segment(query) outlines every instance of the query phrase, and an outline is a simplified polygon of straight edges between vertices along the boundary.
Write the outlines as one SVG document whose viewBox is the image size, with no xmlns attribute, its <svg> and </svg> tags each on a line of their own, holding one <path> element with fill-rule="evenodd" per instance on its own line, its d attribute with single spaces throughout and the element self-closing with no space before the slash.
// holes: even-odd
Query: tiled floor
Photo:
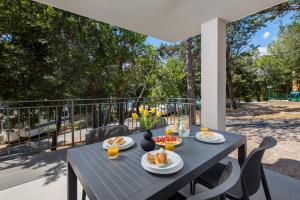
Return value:
<svg viewBox="0 0 300 200">
<path fill-rule="evenodd" d="M 21 160 L 13 160 L 0 163 L 0 185 L 2 189 L 0 192 L 0 200 L 12 200 L 27 199 L 36 200 L 34 199 L 43 200 L 65 200 L 67 197 L 66 187 L 67 189 L 66 158 L 66 151 L 58 151 L 50 154 L 35 156 Z M 299 200 L 300 192 L 300 180 L 295 179 L 272 171 L 266 170 L 267 178 L 272 195 L 274 200 Z M 263 200 L 264 195 L 261 189 L 252 199 Z M 78 195 L 81 196 L 81 187 L 78 183 Z"/>
<path fill-rule="evenodd" d="M 66 190 L 67 186 L 67 178 L 65 174 L 61 174 L 55 181 L 49 182 L 47 177 L 42 178 L 32 181 L 13 187 L 0 191 L 0 200 L 17 200 L 21 199 L 42 200 L 67 200 L 67 194 Z M 300 181 L 271 171 L 267 170 L 267 177 L 269 184 L 273 200 L 299 200 L 300 192 Z M 250 199 L 257 200 L 264 200 L 264 194 L 262 188 L 261 188 L 258 193 Z M 80 184 L 78 184 L 78 199 L 80 199 L 82 189 Z M 187 186 L 182 193 L 189 195 Z M 203 191 L 204 188 L 198 187 L 198 192 Z"/>
</svg>

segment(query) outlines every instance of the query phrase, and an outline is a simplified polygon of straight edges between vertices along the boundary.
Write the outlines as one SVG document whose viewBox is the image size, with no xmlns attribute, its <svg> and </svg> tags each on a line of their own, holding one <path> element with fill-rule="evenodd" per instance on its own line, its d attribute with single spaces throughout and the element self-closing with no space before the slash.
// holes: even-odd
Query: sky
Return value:
<svg viewBox="0 0 300 200">
<path fill-rule="evenodd" d="M 275 20 L 271 22 L 266 23 L 266 26 L 259 30 L 253 37 L 251 43 L 252 44 L 256 46 L 260 46 L 258 48 L 260 52 L 260 55 L 266 55 L 267 53 L 267 46 L 272 43 L 272 41 L 276 40 L 277 34 L 278 34 L 280 25 L 286 25 L 292 22 L 291 18 L 294 14 L 294 12 L 291 12 L 284 16 L 285 17 L 280 17 Z M 159 47 L 162 43 L 165 44 L 175 44 L 173 43 L 168 42 L 152 37 L 148 36 L 146 43 L 154 45 L 155 47 Z"/>
</svg>

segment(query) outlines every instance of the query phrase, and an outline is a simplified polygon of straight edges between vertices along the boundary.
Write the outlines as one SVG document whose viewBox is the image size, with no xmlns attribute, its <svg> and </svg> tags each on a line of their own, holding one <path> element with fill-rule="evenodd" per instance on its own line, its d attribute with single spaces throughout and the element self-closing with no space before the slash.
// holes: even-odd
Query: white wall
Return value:
<svg viewBox="0 0 300 200">
<path fill-rule="evenodd" d="M 201 126 L 221 130 L 225 130 L 226 104 L 226 22 L 220 19 L 216 18 L 201 25 Z"/>
</svg>

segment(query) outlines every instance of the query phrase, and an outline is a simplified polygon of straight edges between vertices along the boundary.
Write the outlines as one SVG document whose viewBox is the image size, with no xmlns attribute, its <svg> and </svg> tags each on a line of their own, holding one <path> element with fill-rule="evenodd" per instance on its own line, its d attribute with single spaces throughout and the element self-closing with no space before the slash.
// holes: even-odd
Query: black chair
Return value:
<svg viewBox="0 0 300 200">
<path fill-rule="evenodd" d="M 92 143 L 100 142 L 104 140 L 107 129 L 106 127 L 100 127 L 93 129 L 88 132 L 85 136 L 86 145 L 87 144 L 94 144 Z"/>
<path fill-rule="evenodd" d="M 262 183 L 265 194 L 267 200 L 271 200 L 271 197 L 267 183 L 263 167 L 261 161 L 264 154 L 265 150 L 274 147 L 278 142 L 272 137 L 265 137 L 259 147 L 255 149 L 251 152 L 241 168 L 241 176 L 238 182 L 231 189 L 226 192 L 225 196 L 230 199 L 237 200 L 243 199 L 244 200 L 248 200 L 250 196 L 251 196 L 257 192 L 260 186 L 261 181 Z M 220 162 L 199 177 L 192 183 L 191 188 L 191 192 L 194 193 L 195 191 L 195 184 L 199 183 L 208 187 L 212 187 L 216 186 L 226 165 Z M 228 157 L 224 160 L 233 160 Z"/>
<path fill-rule="evenodd" d="M 104 140 L 109 138 L 111 137 L 122 136 L 126 136 L 130 135 L 130 133 L 128 127 L 125 125 L 116 125 L 118 126 L 107 127 L 108 130 L 107 131 L 105 135 Z"/>
<path fill-rule="evenodd" d="M 111 137 L 121 136 L 125 136 L 130 135 L 130 133 L 128 127 L 124 125 L 119 125 L 115 126 L 111 126 L 101 127 L 93 129 L 86 134 L 85 136 L 86 140 L 86 144 L 92 144 L 97 142 L 101 142 Z M 82 200 L 85 200 L 86 198 L 86 194 L 84 190 L 82 192 Z"/>
<path fill-rule="evenodd" d="M 111 137 L 120 136 L 125 136 L 130 135 L 130 133 L 128 127 L 124 125 L 118 125 L 116 126 L 111 126 L 99 127 L 91 130 L 85 135 L 86 143 L 87 144 L 92 144 L 97 142 L 101 142 Z"/>
<path fill-rule="evenodd" d="M 160 118 L 159 118 L 157 122 L 153 127 L 153 129 L 155 129 L 167 126 L 168 125 L 166 119 L 162 117 Z"/>
<path fill-rule="evenodd" d="M 224 199 L 224 194 L 236 184 L 240 177 L 240 171 L 241 173 L 240 167 L 237 161 L 235 160 L 230 160 L 221 173 L 219 181 L 217 186 L 207 191 L 203 192 L 191 196 L 186 200 L 215 200 Z M 176 194 L 176 195 L 168 199 L 171 200 L 181 200 L 186 199 L 184 196 L 179 193 Z"/>
</svg>

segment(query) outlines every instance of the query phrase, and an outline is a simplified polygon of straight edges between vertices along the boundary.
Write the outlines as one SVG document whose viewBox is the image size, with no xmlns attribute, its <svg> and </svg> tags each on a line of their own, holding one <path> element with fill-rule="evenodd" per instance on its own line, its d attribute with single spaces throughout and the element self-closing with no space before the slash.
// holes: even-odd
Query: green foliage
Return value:
<svg viewBox="0 0 300 200">
<path fill-rule="evenodd" d="M 256 61 L 256 65 L 263 75 L 264 85 L 265 89 L 268 85 L 272 86 L 274 91 L 278 91 L 285 94 L 289 93 L 291 89 L 292 83 L 292 72 L 295 71 L 298 76 L 297 78 L 300 79 L 300 22 L 297 18 L 292 24 L 286 26 L 282 26 L 280 30 L 277 40 L 272 43 L 268 48 L 268 54 L 261 57 Z"/>
<path fill-rule="evenodd" d="M 256 50 L 254 50 L 250 52 L 245 52 L 243 53 L 234 60 L 234 64 L 235 68 L 233 68 L 234 72 L 233 77 L 234 88 L 234 92 L 236 97 L 242 100 L 249 101 L 254 100 L 252 99 L 257 98 L 257 100 L 260 100 L 260 94 L 261 90 L 263 90 L 261 81 L 260 76 L 260 71 L 256 68 L 255 64 L 255 60 L 258 53 Z"/>
<path fill-rule="evenodd" d="M 187 83 L 186 52 L 185 41 L 174 45 L 163 45 L 157 50 L 153 46 L 145 44 L 146 36 L 57 9 L 28 0 L 0 0 L 0 100 L 52 99 L 75 98 L 125 97 L 141 96 L 175 97 L 187 97 Z M 228 24 L 227 29 L 227 76 L 229 93 L 238 98 L 249 99 L 263 95 L 266 85 L 271 84 L 280 89 L 287 91 L 290 86 L 290 75 L 292 70 L 300 74 L 299 67 L 299 13 L 295 17 L 295 23 L 287 27 L 282 27 L 277 41 L 269 47 L 269 55 L 260 57 L 256 62 L 257 54 L 256 47 L 250 45 L 252 37 L 267 22 L 292 10 L 299 10 L 299 3 L 291 3 L 285 3 Z M 201 36 L 191 37 L 191 61 L 195 74 L 195 91 L 196 97 L 200 97 Z"/>
<path fill-rule="evenodd" d="M 145 44 L 146 36 L 83 17 L 27 0 L 0 0 L 0 84 L 7 87 L 1 87 L 0 98 L 4 100 L 50 99 L 101 97 L 125 97 L 131 95 L 130 86 L 136 83 L 132 76 L 138 76 L 144 80 L 153 59 L 150 52 L 153 52 L 153 48 Z"/>
<path fill-rule="evenodd" d="M 186 77 L 185 65 L 182 59 L 175 57 L 171 57 L 169 58 L 168 58 L 165 65 L 163 65 L 159 68 L 157 70 L 155 74 L 152 78 L 152 86 L 150 90 L 151 96 L 156 97 L 179 97 L 185 94 L 186 92 L 185 76 Z"/>
</svg>

